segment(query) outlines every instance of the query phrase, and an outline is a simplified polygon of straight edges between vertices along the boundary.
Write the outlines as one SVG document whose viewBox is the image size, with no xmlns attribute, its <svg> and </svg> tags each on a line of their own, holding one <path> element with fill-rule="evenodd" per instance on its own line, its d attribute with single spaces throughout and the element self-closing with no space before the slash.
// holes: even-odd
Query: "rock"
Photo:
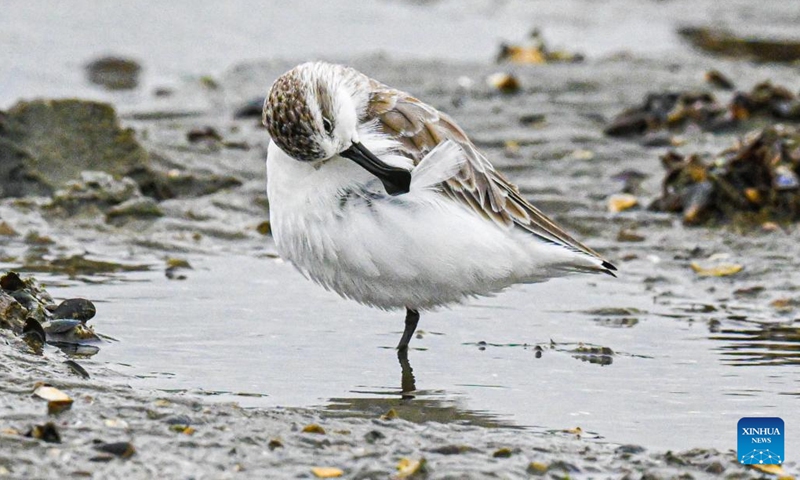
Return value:
<svg viewBox="0 0 800 480">
<path fill-rule="evenodd" d="M 196 197 L 211 194 L 223 189 L 235 187 L 242 185 L 242 181 L 234 176 L 202 172 L 191 172 L 179 170 L 171 170 L 167 172 L 156 172 L 150 180 L 140 183 L 142 191 L 145 195 L 161 200 L 183 197 Z"/>
<path fill-rule="evenodd" d="M 21 332 L 24 326 L 27 310 L 21 305 L 10 295 L 0 289 L 0 328 L 11 330 L 15 332 Z"/>
<path fill-rule="evenodd" d="M 118 57 L 104 57 L 91 62 L 86 67 L 88 78 L 93 84 L 100 85 L 110 90 L 124 90 L 136 88 L 138 84 L 141 67 L 135 60 Z"/>
<path fill-rule="evenodd" d="M 57 319 L 73 319 L 82 321 L 84 323 L 95 316 L 96 312 L 96 308 L 92 302 L 86 299 L 80 298 L 66 299 L 52 311 L 52 318 Z"/>
<path fill-rule="evenodd" d="M 106 213 L 106 217 L 108 220 L 124 218 L 156 218 L 165 215 L 158 204 L 153 198 L 147 197 L 137 197 L 125 201 L 109 209 Z"/>
<path fill-rule="evenodd" d="M 4 124 L 0 123 L 0 197 L 44 196 L 50 194 L 52 190 L 38 172 L 28 170 L 26 166 L 34 161 L 33 157 L 26 150 L 4 137 L 5 133 Z M 0 111 L 0 122 L 4 119 Z"/>
<path fill-rule="evenodd" d="M 84 170 L 101 170 L 118 178 L 134 173 L 140 178 L 151 177 L 149 155 L 136 139 L 133 130 L 121 128 L 115 110 L 109 104 L 73 99 L 61 100 L 40 100 L 19 103 L 6 112 L 0 112 L 0 196 L 50 195 L 58 189 L 66 187 L 69 181 L 78 179 Z"/>
</svg>

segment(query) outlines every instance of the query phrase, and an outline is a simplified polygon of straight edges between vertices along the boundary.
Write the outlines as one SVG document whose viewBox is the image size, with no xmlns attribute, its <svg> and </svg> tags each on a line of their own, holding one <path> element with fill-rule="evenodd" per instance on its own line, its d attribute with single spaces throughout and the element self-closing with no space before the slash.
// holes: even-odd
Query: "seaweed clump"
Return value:
<svg viewBox="0 0 800 480">
<path fill-rule="evenodd" d="M 627 137 L 651 134 L 662 130 L 679 131 L 693 125 L 702 130 L 714 132 L 734 128 L 747 120 L 754 118 L 764 118 L 785 121 L 800 121 L 800 97 L 784 87 L 766 81 L 757 85 L 749 92 L 736 92 L 728 104 L 720 103 L 712 93 L 702 92 L 676 92 L 652 93 L 648 95 L 642 105 L 625 110 L 613 118 L 603 131 L 607 136 Z"/>
<path fill-rule="evenodd" d="M 684 156 L 672 151 L 660 157 L 667 172 L 663 181 L 661 196 L 651 206 L 653 210 L 682 213 L 684 223 L 692 225 L 715 221 L 750 220 L 761 223 L 767 221 L 795 221 L 800 219 L 800 128 L 778 124 L 752 132 L 715 156 L 709 161 L 696 153 Z"/>
</svg>

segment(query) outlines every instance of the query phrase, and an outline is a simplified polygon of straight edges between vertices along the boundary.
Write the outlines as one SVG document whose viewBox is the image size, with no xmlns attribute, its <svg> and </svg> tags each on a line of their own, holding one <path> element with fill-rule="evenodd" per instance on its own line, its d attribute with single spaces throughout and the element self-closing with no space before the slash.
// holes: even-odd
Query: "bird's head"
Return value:
<svg viewBox="0 0 800 480">
<path fill-rule="evenodd" d="M 387 192 L 393 195 L 408 192 L 411 178 L 407 170 L 386 164 L 369 151 L 359 140 L 359 123 L 370 97 L 369 80 L 354 70 L 345 67 L 319 62 L 301 64 L 281 76 L 273 83 L 265 102 L 263 112 L 263 122 L 276 145 L 289 156 L 300 162 L 319 163 L 337 156 L 351 159 L 381 180 Z"/>
</svg>

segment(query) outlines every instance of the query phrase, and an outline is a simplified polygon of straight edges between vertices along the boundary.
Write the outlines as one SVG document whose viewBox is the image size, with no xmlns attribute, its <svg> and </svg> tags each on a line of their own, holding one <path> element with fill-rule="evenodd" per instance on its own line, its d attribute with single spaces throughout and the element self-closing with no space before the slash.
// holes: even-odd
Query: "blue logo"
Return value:
<svg viewBox="0 0 800 480">
<path fill-rule="evenodd" d="M 784 422 L 781 418 L 773 417 L 746 417 L 740 419 L 737 426 L 738 443 L 737 456 L 741 464 L 782 464 L 785 458 L 784 453 L 784 439 L 785 435 Z"/>
</svg>

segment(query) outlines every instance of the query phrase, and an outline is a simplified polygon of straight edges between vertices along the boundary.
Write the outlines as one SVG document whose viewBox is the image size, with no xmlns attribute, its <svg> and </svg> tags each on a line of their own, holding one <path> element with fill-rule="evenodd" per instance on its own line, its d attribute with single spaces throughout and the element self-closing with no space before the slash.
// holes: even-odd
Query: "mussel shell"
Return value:
<svg viewBox="0 0 800 480">
<path fill-rule="evenodd" d="M 26 287 L 24 283 L 16 272 L 8 272 L 0 278 L 0 288 L 7 291 L 11 292 L 20 290 Z"/>
<path fill-rule="evenodd" d="M 68 360 L 63 362 L 72 372 L 80 376 L 85 379 L 90 379 L 90 374 L 82 366 L 73 360 Z"/>
<path fill-rule="evenodd" d="M 54 334 L 63 333 L 68 331 L 83 323 L 81 320 L 72 319 L 68 319 L 56 319 L 48 322 L 43 326 L 45 331 L 50 334 Z"/>
<path fill-rule="evenodd" d="M 94 317 L 96 313 L 96 309 L 92 302 L 86 299 L 80 298 L 64 300 L 52 313 L 52 317 L 55 319 L 75 319 L 85 322 Z"/>
<path fill-rule="evenodd" d="M 30 311 L 37 310 L 40 305 L 41 305 L 38 299 L 35 298 L 32 294 L 27 291 L 23 290 L 10 291 L 10 295 L 21 305 Z"/>
<path fill-rule="evenodd" d="M 45 331 L 40 322 L 32 318 L 28 318 L 25 322 L 22 333 L 30 337 L 32 335 L 38 335 L 41 339 L 41 343 L 45 342 L 47 337 Z"/>
<path fill-rule="evenodd" d="M 70 356 L 79 357 L 90 357 L 98 353 L 100 349 L 97 346 L 84 344 L 61 342 L 50 342 L 49 344 L 58 348 L 66 354 Z"/>
</svg>

